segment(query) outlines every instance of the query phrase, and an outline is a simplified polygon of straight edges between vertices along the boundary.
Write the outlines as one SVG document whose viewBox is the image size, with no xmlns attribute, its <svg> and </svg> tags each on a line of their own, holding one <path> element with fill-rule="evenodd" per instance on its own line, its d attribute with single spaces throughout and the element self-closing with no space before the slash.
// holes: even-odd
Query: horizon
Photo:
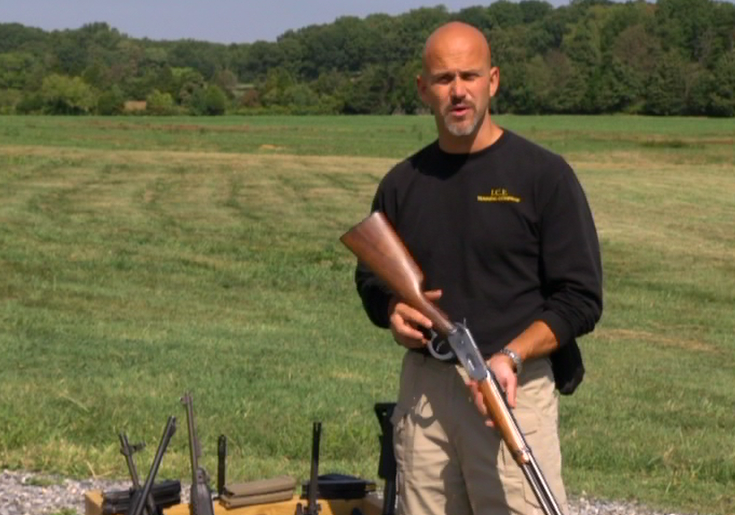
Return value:
<svg viewBox="0 0 735 515">
<path fill-rule="evenodd" d="M 493 2 L 482 3 L 475 0 L 448 0 L 441 2 L 427 2 L 420 0 L 375 0 L 368 5 L 346 5 L 339 0 L 274 0 L 266 10 L 250 3 L 243 3 L 236 0 L 221 0 L 212 6 L 202 0 L 180 0 L 176 10 L 168 9 L 165 1 L 150 4 L 139 0 L 130 0 L 124 4 L 102 5 L 91 0 L 70 0 L 62 12 L 50 12 L 44 0 L 26 0 L 13 5 L 0 5 L 0 23 L 16 23 L 48 32 L 74 30 L 93 23 L 103 23 L 131 38 L 158 41 L 192 40 L 220 44 L 249 44 L 259 41 L 273 42 L 289 31 L 297 31 L 310 26 L 330 24 L 342 17 L 357 17 L 361 19 L 378 14 L 398 16 L 420 8 L 433 8 L 443 5 L 451 14 L 470 7 L 489 7 Z M 569 5 L 567 0 L 545 1 L 554 8 Z M 146 16 L 138 16 L 143 11 Z"/>
</svg>

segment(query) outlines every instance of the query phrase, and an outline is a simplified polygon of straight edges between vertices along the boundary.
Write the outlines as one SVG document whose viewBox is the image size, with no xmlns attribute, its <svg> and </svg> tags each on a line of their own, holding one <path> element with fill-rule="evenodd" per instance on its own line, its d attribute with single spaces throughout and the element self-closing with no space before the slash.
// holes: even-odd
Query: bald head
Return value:
<svg viewBox="0 0 735 515">
<path fill-rule="evenodd" d="M 489 111 L 490 100 L 495 94 L 499 81 L 499 70 L 491 66 L 491 54 L 489 44 L 483 33 L 473 26 L 460 22 L 451 22 L 436 29 L 427 40 L 424 48 L 422 73 L 417 78 L 417 86 L 421 99 L 433 111 L 439 134 L 439 145 L 446 151 L 459 153 L 477 150 L 491 144 L 502 131 L 491 123 Z"/>
<path fill-rule="evenodd" d="M 437 28 L 429 37 L 425 44 L 422 57 L 422 62 L 424 74 L 437 65 L 442 65 L 446 60 L 459 55 L 473 55 L 479 60 L 485 62 L 490 68 L 491 56 L 490 46 L 486 38 L 477 28 L 462 22 L 451 22 Z"/>
</svg>

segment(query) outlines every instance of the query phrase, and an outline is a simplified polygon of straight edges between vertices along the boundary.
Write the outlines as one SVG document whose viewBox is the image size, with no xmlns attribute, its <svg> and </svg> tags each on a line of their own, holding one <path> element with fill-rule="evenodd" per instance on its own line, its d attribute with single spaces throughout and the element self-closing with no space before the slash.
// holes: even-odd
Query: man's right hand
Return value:
<svg viewBox="0 0 735 515">
<path fill-rule="evenodd" d="M 389 304 L 389 311 L 390 329 L 394 339 L 397 343 L 409 349 L 421 348 L 427 345 L 429 341 L 426 337 L 427 330 L 431 328 L 432 324 L 430 320 L 418 311 L 407 304 L 394 297 Z M 424 295 L 429 301 L 434 302 L 440 298 L 442 294 L 442 290 L 431 290 L 425 292 Z"/>
</svg>

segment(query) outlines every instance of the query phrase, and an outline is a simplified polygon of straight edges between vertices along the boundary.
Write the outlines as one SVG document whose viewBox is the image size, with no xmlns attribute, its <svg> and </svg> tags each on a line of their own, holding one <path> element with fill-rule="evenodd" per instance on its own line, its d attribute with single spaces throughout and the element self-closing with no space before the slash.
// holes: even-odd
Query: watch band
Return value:
<svg viewBox="0 0 735 515">
<path fill-rule="evenodd" d="M 520 356 L 515 352 L 507 348 L 502 348 L 499 352 L 510 357 L 514 364 L 516 376 L 521 373 L 523 362 Z"/>
</svg>

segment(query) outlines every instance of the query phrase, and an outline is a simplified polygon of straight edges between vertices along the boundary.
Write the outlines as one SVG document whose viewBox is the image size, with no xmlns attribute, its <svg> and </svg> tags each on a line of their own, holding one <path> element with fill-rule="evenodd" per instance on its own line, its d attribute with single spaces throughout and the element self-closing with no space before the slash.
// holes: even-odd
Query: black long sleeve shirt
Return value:
<svg viewBox="0 0 735 515">
<path fill-rule="evenodd" d="M 592 330 L 602 312 L 602 268 L 596 230 L 586 197 L 573 171 L 563 158 L 506 130 L 494 144 L 479 152 L 459 155 L 442 152 L 436 141 L 393 168 L 382 180 L 374 198 L 372 209 L 383 211 L 425 275 L 424 290 L 440 289 L 444 292 L 437 304 L 455 322 L 466 320 L 483 355 L 488 356 L 499 350 L 536 320 L 543 321 L 550 327 L 561 346 Z M 392 293 L 368 270 L 359 263 L 354 277 L 368 317 L 379 327 L 389 327 L 388 304 Z"/>
</svg>

